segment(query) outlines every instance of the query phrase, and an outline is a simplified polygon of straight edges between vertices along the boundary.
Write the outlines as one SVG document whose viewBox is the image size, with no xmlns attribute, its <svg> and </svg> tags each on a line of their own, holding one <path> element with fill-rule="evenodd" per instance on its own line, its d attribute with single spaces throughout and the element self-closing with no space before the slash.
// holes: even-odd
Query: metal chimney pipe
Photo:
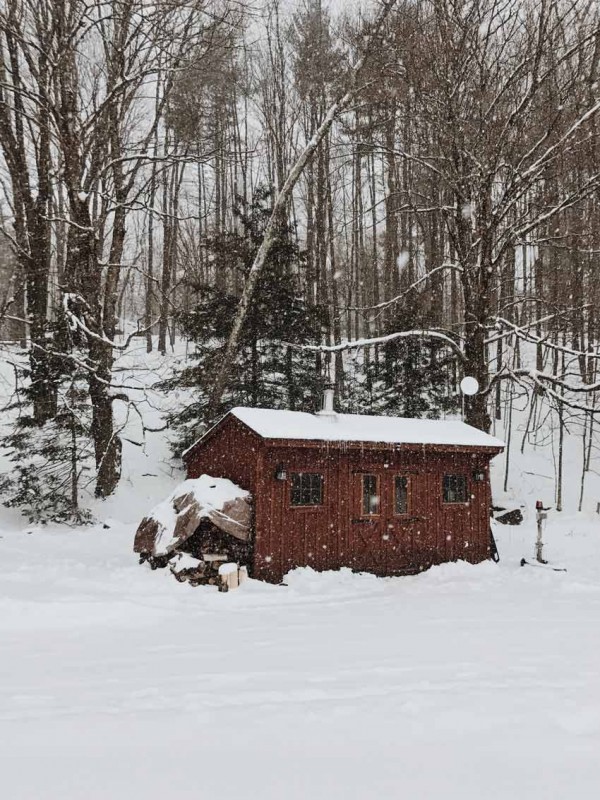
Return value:
<svg viewBox="0 0 600 800">
<path fill-rule="evenodd" d="M 334 388 L 325 388 L 323 398 L 323 403 L 322 414 L 335 414 L 334 405 Z"/>
<path fill-rule="evenodd" d="M 325 360 L 325 384 L 324 388 L 322 409 L 318 413 L 319 415 L 329 417 L 333 419 L 337 417 L 334 407 L 335 385 L 335 378 L 333 356 L 330 352 Z M 327 333 L 324 329 L 323 334 L 324 342 L 327 342 Z M 331 333 L 331 344 L 333 344 L 333 333 Z"/>
<path fill-rule="evenodd" d="M 337 416 L 334 406 L 334 400 L 335 392 L 332 384 L 326 384 L 323 395 L 323 403 L 321 411 L 317 412 L 319 416 L 336 418 Z"/>
</svg>

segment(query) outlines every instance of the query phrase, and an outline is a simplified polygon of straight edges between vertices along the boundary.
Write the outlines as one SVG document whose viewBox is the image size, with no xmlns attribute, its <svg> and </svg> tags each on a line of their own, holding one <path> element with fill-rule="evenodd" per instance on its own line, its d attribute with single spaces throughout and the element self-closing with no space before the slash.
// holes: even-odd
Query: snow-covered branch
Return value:
<svg viewBox="0 0 600 800">
<path fill-rule="evenodd" d="M 87 324 L 71 309 L 70 304 L 73 302 L 83 307 L 87 306 L 83 298 L 73 293 L 65 293 L 63 296 L 63 310 L 69 322 L 71 330 L 78 329 L 84 333 L 90 338 L 100 342 L 115 350 L 126 351 L 134 338 L 144 335 L 147 331 L 152 329 L 159 322 L 158 318 L 152 321 L 150 325 L 141 329 L 137 329 L 128 335 L 123 343 L 118 343 L 109 339 L 103 334 L 99 334 L 91 330 Z"/>
<path fill-rule="evenodd" d="M 400 331 L 385 335 L 342 342 L 334 345 L 301 345 L 285 342 L 281 343 L 295 349 L 317 352 L 334 353 L 376 345 L 385 344 L 404 338 L 416 338 L 440 341 L 449 346 L 460 359 L 464 360 L 464 353 L 458 341 L 450 336 L 439 331 L 425 329 L 421 330 L 414 330 Z"/>
<path fill-rule="evenodd" d="M 534 369 L 510 369 L 505 365 L 502 370 L 491 378 L 489 390 L 500 381 L 511 380 L 520 383 L 524 380 L 529 380 L 539 389 L 553 398 L 559 406 L 563 406 L 597 416 L 600 412 L 600 408 L 594 405 L 583 404 L 570 398 L 565 392 L 579 394 L 592 394 L 600 389 L 600 381 L 592 384 L 575 384 L 569 383 L 554 375 Z M 559 387 L 562 391 L 556 391 L 555 387 Z"/>
<path fill-rule="evenodd" d="M 581 350 L 570 347 L 551 341 L 546 337 L 538 336 L 527 330 L 501 317 L 496 317 L 497 322 L 504 327 L 509 329 L 508 334 L 513 334 L 525 341 L 576 357 L 582 357 L 593 360 L 600 360 L 600 355 L 597 345 L 596 350 Z M 549 318 L 545 318 L 530 324 L 529 328 L 542 324 L 543 320 Z M 498 336 L 489 340 L 490 343 L 498 340 Z M 551 315 L 550 319 L 557 315 Z"/>
<path fill-rule="evenodd" d="M 454 263 L 445 263 L 429 270 L 426 274 L 415 281 L 399 294 L 389 300 L 370 306 L 345 306 L 344 309 L 348 311 L 376 311 L 384 309 L 400 301 L 406 297 L 428 280 L 435 274 L 441 271 L 452 270 L 459 272 L 463 271 L 462 267 L 458 264 Z"/>
</svg>

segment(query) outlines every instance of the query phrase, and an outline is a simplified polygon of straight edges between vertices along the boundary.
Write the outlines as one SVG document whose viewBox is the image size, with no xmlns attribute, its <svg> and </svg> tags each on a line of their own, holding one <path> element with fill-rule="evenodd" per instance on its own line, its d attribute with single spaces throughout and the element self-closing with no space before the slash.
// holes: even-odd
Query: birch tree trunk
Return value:
<svg viewBox="0 0 600 800">
<path fill-rule="evenodd" d="M 372 26 L 363 54 L 352 68 L 350 79 L 350 88 L 330 106 L 322 123 L 293 165 L 275 199 L 271 215 L 266 227 L 263 239 L 248 275 L 231 329 L 223 356 L 209 397 L 208 410 L 209 417 L 214 416 L 223 395 L 238 348 L 242 329 L 247 316 L 257 283 L 262 271 L 268 254 L 276 238 L 276 227 L 279 216 L 284 212 L 296 183 L 329 131 L 336 117 L 347 108 L 358 90 L 358 81 L 364 65 L 382 27 L 396 3 L 396 0 L 386 0 L 376 20 Z"/>
</svg>

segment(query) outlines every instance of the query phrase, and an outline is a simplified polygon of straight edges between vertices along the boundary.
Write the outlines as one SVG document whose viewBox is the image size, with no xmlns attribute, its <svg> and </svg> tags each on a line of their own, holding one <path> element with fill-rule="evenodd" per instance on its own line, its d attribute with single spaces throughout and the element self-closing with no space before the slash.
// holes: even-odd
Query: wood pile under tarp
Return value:
<svg viewBox="0 0 600 800">
<path fill-rule="evenodd" d="M 179 550 L 197 530 L 202 522 L 207 520 L 219 530 L 243 542 L 248 542 L 250 536 L 252 511 L 250 493 L 242 489 L 231 481 L 227 479 L 203 475 L 196 479 L 189 479 L 180 484 L 167 499 L 158 505 L 142 520 L 135 535 L 134 552 L 154 557 L 166 557 Z"/>
</svg>

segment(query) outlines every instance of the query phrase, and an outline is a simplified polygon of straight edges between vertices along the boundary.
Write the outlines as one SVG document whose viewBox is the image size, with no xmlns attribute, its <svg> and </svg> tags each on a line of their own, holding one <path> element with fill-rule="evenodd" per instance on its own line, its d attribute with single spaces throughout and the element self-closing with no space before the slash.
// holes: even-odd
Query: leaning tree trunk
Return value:
<svg viewBox="0 0 600 800">
<path fill-rule="evenodd" d="M 263 239 L 252 264 L 230 331 L 226 347 L 217 372 L 210 396 L 207 410 L 209 418 L 215 416 L 228 381 L 238 348 L 242 331 L 254 294 L 255 289 L 265 264 L 268 254 L 276 239 L 276 233 L 282 213 L 284 213 L 296 183 L 329 131 L 336 117 L 347 108 L 358 90 L 358 80 L 370 51 L 377 41 L 381 29 L 393 8 L 398 0 L 386 0 L 379 15 L 373 25 L 362 56 L 357 61 L 350 73 L 350 88 L 329 107 L 322 123 L 291 168 L 283 185 L 277 193 L 271 214 L 264 233 Z"/>
</svg>

